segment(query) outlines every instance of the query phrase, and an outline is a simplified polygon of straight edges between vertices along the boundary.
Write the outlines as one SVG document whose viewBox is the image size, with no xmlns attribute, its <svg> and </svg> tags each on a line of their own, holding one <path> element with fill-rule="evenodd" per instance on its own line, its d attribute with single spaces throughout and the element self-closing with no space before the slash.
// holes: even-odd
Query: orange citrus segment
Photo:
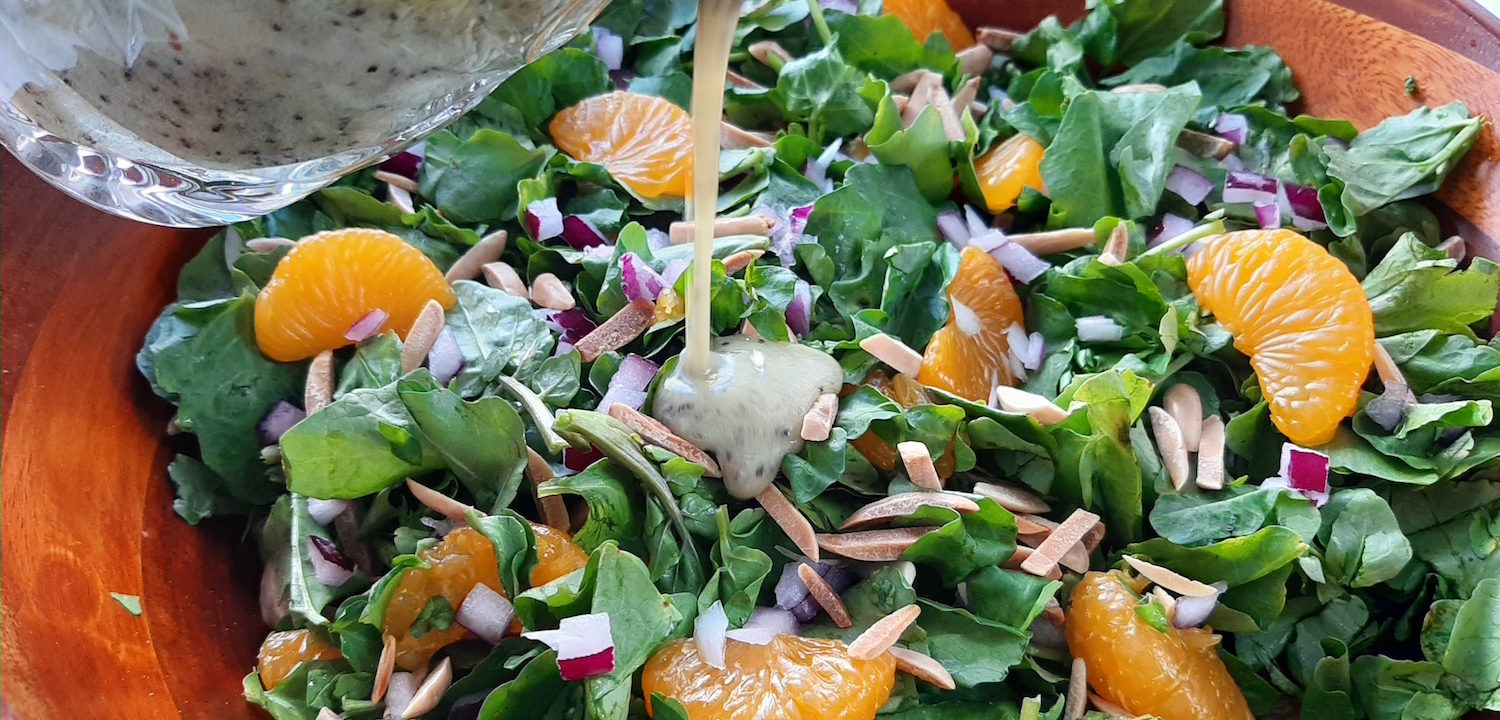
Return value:
<svg viewBox="0 0 1500 720">
<path fill-rule="evenodd" d="M 601 165 L 618 181 L 643 199 L 687 196 L 692 174 L 692 140 L 690 116 L 685 110 L 662 98 L 622 91 L 590 97 L 559 112 L 551 121 L 549 131 L 557 147 L 576 160 Z"/>
<path fill-rule="evenodd" d="M 1374 356 L 1373 314 L 1359 282 L 1342 263 L 1317 244 L 1289 229 L 1234 232 L 1204 240 L 1205 247 L 1187 261 L 1189 287 L 1197 298 L 1233 335 L 1236 349 L 1249 356 L 1274 424 L 1292 443 L 1312 447 L 1331 441 L 1340 421 L 1353 412 Z"/>
<path fill-rule="evenodd" d="M 996 384 L 1014 385 L 1015 380 L 1009 364 L 1007 330 L 1014 325 L 1025 326 L 1022 306 L 1006 272 L 997 260 L 973 246 L 964 249 L 958 270 L 947 291 L 950 315 L 944 327 L 936 332 L 926 348 L 918 378 L 921 383 L 978 402 L 986 402 Z"/>
<path fill-rule="evenodd" d="M 1134 611 L 1139 598 L 1127 585 L 1123 574 L 1091 572 L 1073 589 L 1065 627 L 1071 653 L 1086 662 L 1088 685 L 1096 694 L 1133 714 L 1156 716 L 1166 720 L 1252 720 L 1249 706 L 1216 651 L 1217 639 L 1205 629 L 1157 631 Z"/>
<path fill-rule="evenodd" d="M 900 18 L 919 42 L 925 42 L 933 32 L 941 32 L 953 50 L 958 51 L 975 45 L 975 38 L 965 22 L 944 0 L 885 0 L 884 13 Z"/>
<path fill-rule="evenodd" d="M 1024 188 L 1029 187 L 1041 191 L 1045 189 L 1039 165 L 1044 157 L 1044 147 L 1035 140 L 1023 134 L 1016 134 L 980 157 L 975 163 L 976 178 L 987 210 L 995 214 L 1002 213 L 1015 205 Z"/>
<path fill-rule="evenodd" d="M 726 641 L 724 669 L 716 669 L 700 658 L 693 639 L 675 641 L 658 650 L 647 663 L 640 681 L 649 712 L 653 692 L 679 701 L 693 720 L 871 720 L 889 698 L 894 684 L 895 661 L 888 652 L 868 662 L 851 658 L 843 641 L 781 634 L 764 647 L 732 640 Z"/>
<path fill-rule="evenodd" d="M 498 564 L 493 545 L 484 535 L 469 527 L 460 527 L 447 534 L 440 543 L 420 553 L 420 557 L 429 567 L 409 570 L 404 574 L 386 610 L 383 622 L 384 633 L 396 639 L 397 665 L 408 670 L 425 669 L 433 654 L 444 647 L 465 638 L 467 631 L 456 623 L 445 629 L 427 629 L 419 635 L 413 635 L 412 626 L 432 599 L 441 595 L 456 611 L 476 584 L 483 584 L 500 594 L 506 595 L 498 574 Z M 588 557 L 565 532 L 533 523 L 539 560 L 530 577 L 532 586 L 543 585 L 586 564 Z"/>
<path fill-rule="evenodd" d="M 337 660 L 342 658 L 341 652 L 320 635 L 306 629 L 272 632 L 264 641 L 259 652 L 257 668 L 262 686 L 269 692 L 294 672 L 299 664 L 306 661 L 325 660 Z"/>
<path fill-rule="evenodd" d="M 923 404 L 930 404 L 931 400 L 925 387 L 920 383 L 904 375 L 898 374 L 893 378 L 876 368 L 865 379 L 865 384 L 870 385 L 904 408 L 910 408 Z M 895 469 L 900 458 L 896 449 L 872 431 L 867 432 L 850 441 L 861 454 L 877 468 L 888 473 Z M 948 451 L 935 460 L 935 468 L 942 479 L 951 477 L 957 466 L 951 442 Z"/>
<path fill-rule="evenodd" d="M 364 228 L 346 228 L 314 234 L 299 241 L 277 266 L 268 284 L 261 290 L 255 306 L 256 341 L 264 355 L 281 362 L 297 361 L 352 344 L 345 336 L 352 325 L 376 309 L 389 314 L 380 332 L 393 330 L 404 336 L 428 300 L 436 300 L 445 308 L 451 308 L 457 301 L 442 272 L 421 252 L 390 232 Z"/>
</svg>

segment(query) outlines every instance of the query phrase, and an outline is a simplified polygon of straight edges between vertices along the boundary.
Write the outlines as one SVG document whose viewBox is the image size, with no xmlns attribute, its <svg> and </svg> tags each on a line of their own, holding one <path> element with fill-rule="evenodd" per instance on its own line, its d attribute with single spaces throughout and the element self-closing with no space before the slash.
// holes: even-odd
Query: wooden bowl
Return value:
<svg viewBox="0 0 1500 720">
<path fill-rule="evenodd" d="M 168 230 L 117 220 L 69 200 L 5 156 L 0 191 L 3 336 L 0 409 L 3 413 L 3 465 L 0 585 L 0 645 L 6 718 L 182 718 L 224 720 L 257 716 L 241 699 L 240 683 L 263 636 L 257 606 L 258 563 L 242 522 L 221 521 L 190 528 L 171 511 L 172 490 L 163 472 L 173 450 L 163 432 L 171 413 L 137 374 L 132 360 L 148 325 L 174 294 L 175 275 L 207 233 Z M 1500 25 L 1470 1 L 1448 0 L 1229 0 L 1229 44 L 1266 44 L 1280 50 L 1297 77 L 1306 113 L 1351 118 L 1362 127 L 1424 103 L 1464 99 L 1474 111 L 1500 118 Z M 1470 238 L 1500 238 L 1500 143 L 1489 129 L 1440 194 Z M 974 22 L 1024 30 L 1053 10 L 1070 20 L 1082 14 L 1082 1 L 959 0 L 955 4 Z M 143 612 L 138 618 L 110 597 L 111 592 L 141 597 Z M 1403 82 L 1408 74 L 1417 77 L 1423 92 L 1417 101 L 1404 95 Z"/>
</svg>

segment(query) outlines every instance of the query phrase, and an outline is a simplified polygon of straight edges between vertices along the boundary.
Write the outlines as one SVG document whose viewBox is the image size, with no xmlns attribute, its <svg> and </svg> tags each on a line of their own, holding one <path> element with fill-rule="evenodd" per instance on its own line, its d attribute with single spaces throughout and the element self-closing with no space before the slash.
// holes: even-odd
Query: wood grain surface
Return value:
<svg viewBox="0 0 1500 720">
<path fill-rule="evenodd" d="M 0 163 L 0 425 L 0 546 L 0 659 L 5 718 L 181 718 L 222 720 L 257 716 L 241 701 L 239 684 L 262 634 L 255 603 L 258 565 L 242 524 L 230 520 L 191 528 L 174 516 L 164 467 L 174 450 L 161 433 L 171 409 L 152 395 L 133 367 L 133 356 L 151 320 L 174 293 L 174 275 L 206 234 L 166 230 L 115 219 L 73 202 L 35 178 L 7 154 Z M 1304 93 L 1307 112 L 1352 118 L 1363 127 L 1411 108 L 1418 100 L 1433 104 L 1460 97 L 1493 118 L 1500 114 L 1500 33 L 1462 0 L 1344 0 L 1343 6 L 1322 0 L 1229 0 L 1229 43 L 1273 45 L 1288 60 Z M 1500 154 L 1494 130 L 1487 130 L 1478 148 L 1445 189 L 1442 199 L 1492 237 L 1500 237 Z M 1027 28 L 1052 10 L 1077 18 L 1083 2 L 1027 2 L 1023 0 L 957 0 L 970 20 L 1014 28 Z M 142 597 L 143 615 L 136 618 L 108 596 L 111 591 Z M 1402 82 L 1416 76 L 1424 95 L 1408 99 Z"/>
</svg>

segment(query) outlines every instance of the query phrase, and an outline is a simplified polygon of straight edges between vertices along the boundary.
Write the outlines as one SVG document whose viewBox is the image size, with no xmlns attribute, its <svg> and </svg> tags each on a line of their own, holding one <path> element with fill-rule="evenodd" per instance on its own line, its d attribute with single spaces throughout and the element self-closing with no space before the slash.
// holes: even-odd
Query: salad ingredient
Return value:
<svg viewBox="0 0 1500 720">
<path fill-rule="evenodd" d="M 907 550 L 924 537 L 936 529 L 928 527 L 903 528 L 859 531 L 836 534 L 819 534 L 816 539 L 821 549 L 854 560 L 889 562 L 901 559 Z"/>
<path fill-rule="evenodd" d="M 921 608 L 917 605 L 911 604 L 902 607 L 876 621 L 849 644 L 848 649 L 850 657 L 861 660 L 871 660 L 884 655 L 899 639 L 921 614 Z"/>
<path fill-rule="evenodd" d="M 927 655 L 905 648 L 897 646 L 890 648 L 888 652 L 895 660 L 897 670 L 936 687 L 946 690 L 953 690 L 956 686 L 952 675 L 939 663 Z"/>
<path fill-rule="evenodd" d="M 721 601 L 715 601 L 708 609 L 700 613 L 694 622 L 694 630 L 693 639 L 700 655 L 710 666 L 720 670 L 724 669 L 724 653 L 729 621 Z"/>
<path fill-rule="evenodd" d="M 673 433 L 665 425 L 653 418 L 631 409 L 619 403 L 615 403 L 609 409 L 609 415 L 619 421 L 642 438 L 644 442 L 669 451 L 703 467 L 705 476 L 712 477 L 722 477 L 722 473 L 717 462 L 706 452 Z"/>
<path fill-rule="evenodd" d="M 340 651 L 316 631 L 308 628 L 270 633 L 264 641 L 259 652 L 257 667 L 261 682 L 268 690 L 273 689 L 294 672 L 300 663 L 342 659 Z"/>
<path fill-rule="evenodd" d="M 1125 555 L 1122 559 L 1141 576 L 1161 587 L 1183 596 L 1194 597 L 1204 597 L 1215 596 L 1220 592 L 1212 586 L 1187 578 L 1168 569 L 1155 565 L 1131 555 Z"/>
<path fill-rule="evenodd" d="M 407 720 L 425 715 L 435 709 L 444 694 L 452 684 L 452 659 L 445 657 L 422 681 L 399 715 L 403 720 Z"/>
<path fill-rule="evenodd" d="M 388 690 L 394 674 L 396 648 L 395 638 L 389 635 L 382 635 L 382 651 L 378 657 L 371 695 L 371 702 L 381 702 Z"/>
<path fill-rule="evenodd" d="M 815 563 L 820 559 L 814 529 L 810 523 L 774 484 L 767 486 L 755 499 L 798 549 L 807 557 Z"/>
<path fill-rule="evenodd" d="M 809 592 L 809 596 L 827 613 L 838 628 L 850 628 L 852 624 L 848 611 L 836 591 L 809 564 L 797 564 L 798 576 L 806 586 Z"/>
<path fill-rule="evenodd" d="M 1277 429 L 1298 445 L 1317 446 L 1332 440 L 1339 422 L 1353 411 L 1373 359 L 1374 327 L 1370 304 L 1358 282 L 1348 268 L 1319 245 L 1290 230 L 1239 231 L 1206 240 L 1204 249 L 1187 260 L 1188 282 L 1198 300 L 1233 334 L 1236 348 L 1250 357 L 1262 392 L 1270 404 L 1270 416 Z"/>
<path fill-rule="evenodd" d="M 974 484 L 974 493 L 993 500 L 1002 507 L 1014 513 L 1039 514 L 1049 512 L 1051 507 L 1044 499 L 1025 489 L 1002 483 L 981 481 Z"/>
<path fill-rule="evenodd" d="M 614 671 L 616 664 L 615 646 L 609 613 L 597 612 L 564 618 L 560 621 L 558 629 L 523 633 L 524 637 L 544 643 L 557 652 L 557 664 L 563 681 L 575 681 L 609 674 Z"/>
<path fill-rule="evenodd" d="M 1088 665 L 1088 684 L 1099 696 L 1135 715 L 1153 715 L 1166 720 L 1187 720 L 1196 718 L 1249 720 L 1253 717 L 1244 697 L 1217 653 L 1216 637 L 1204 629 L 1155 628 L 1135 612 L 1140 598 L 1119 572 L 1089 572 L 1071 593 L 1066 628 L 1070 651 Z"/>
<path fill-rule="evenodd" d="M 548 132 L 560 150 L 577 160 L 601 165 L 618 181 L 644 200 L 686 197 L 692 175 L 692 141 L 690 116 L 682 108 L 660 97 L 622 91 L 617 91 L 587 98 L 557 113 L 549 123 Z"/>
<path fill-rule="evenodd" d="M 860 341 L 860 348 L 864 350 L 902 375 L 913 376 L 918 374 L 921 368 L 922 356 L 903 342 L 885 333 L 876 333 Z"/>
<path fill-rule="evenodd" d="M 353 325 L 377 308 L 390 316 L 378 331 L 406 334 L 429 299 L 449 308 L 457 301 L 439 269 L 420 251 L 389 232 L 362 228 L 347 228 L 319 233 L 303 239 L 284 256 L 256 299 L 254 327 L 257 345 L 268 357 L 285 363 L 300 360 L 351 344 L 345 335 Z"/>
<path fill-rule="evenodd" d="M 926 388 L 909 374 L 888 375 L 882 370 L 876 367 L 866 377 L 863 382 L 906 409 L 933 404 Z M 884 472 L 894 472 L 900 459 L 897 449 L 874 432 L 867 430 L 848 442 L 875 467 Z M 940 479 L 951 477 L 955 470 L 955 460 L 953 451 L 946 451 L 935 461 L 935 468 Z"/>
<path fill-rule="evenodd" d="M 566 311 L 574 308 L 576 304 L 572 294 L 557 276 L 551 273 L 541 273 L 533 281 L 530 292 L 532 301 L 540 307 L 558 311 Z"/>
<path fill-rule="evenodd" d="M 575 343 L 575 347 L 584 361 L 593 361 L 603 354 L 623 347 L 641 335 L 652 324 L 655 313 L 655 305 L 648 300 L 640 299 L 631 302 L 614 315 L 590 331 Z"/>
<path fill-rule="evenodd" d="M 918 487 L 929 490 L 942 490 L 942 485 L 929 450 L 925 444 L 919 441 L 907 441 L 898 444 L 897 449 L 908 477 Z"/>
<path fill-rule="evenodd" d="M 481 582 L 474 585 L 463 601 L 455 615 L 455 621 L 474 634 L 492 645 L 500 642 L 508 632 L 515 619 L 514 605 L 505 597 Z"/>
<path fill-rule="evenodd" d="M 503 291 L 511 295 L 524 299 L 529 299 L 529 292 L 524 281 L 513 267 L 503 262 L 494 262 L 483 265 L 481 270 L 486 282 L 489 286 Z"/>
<path fill-rule="evenodd" d="M 389 316 L 385 311 L 378 308 L 369 313 L 351 326 L 345 334 L 345 338 L 351 342 L 358 343 L 376 335 L 387 320 Z"/>
<path fill-rule="evenodd" d="M 704 449 L 715 453 L 728 493 L 741 498 L 755 497 L 773 481 L 785 455 L 795 453 L 804 445 L 797 431 L 806 413 L 820 395 L 838 390 L 843 372 L 831 357 L 808 346 L 737 337 L 716 340 L 707 376 L 689 377 L 681 366 L 660 380 L 653 403 L 653 414 L 677 435 Z"/>
<path fill-rule="evenodd" d="M 892 0 L 883 6 L 884 12 L 900 19 L 919 43 L 925 43 L 934 32 L 941 33 L 951 48 L 959 51 L 975 45 L 975 39 L 967 24 L 944 0 Z"/>
<path fill-rule="evenodd" d="M 819 442 L 825 441 L 829 438 L 838 409 L 838 396 L 833 393 L 826 393 L 820 396 L 804 417 L 799 433 L 803 440 Z"/>
<path fill-rule="evenodd" d="M 1004 411 L 1027 415 L 1044 425 L 1050 425 L 1060 423 L 1067 419 L 1069 413 L 1043 396 L 1013 387 L 998 385 L 992 391 L 991 404 Z"/>
<path fill-rule="evenodd" d="M 444 276 L 449 283 L 477 278 L 481 274 L 483 266 L 499 261 L 507 246 L 509 235 L 507 231 L 502 229 L 488 234 L 467 250 L 449 267 Z"/>
<path fill-rule="evenodd" d="M 1197 389 L 1187 383 L 1178 383 L 1171 386 L 1162 396 L 1162 405 L 1168 414 L 1177 424 L 1181 432 L 1185 448 L 1191 452 L 1198 452 L 1201 439 L 1201 430 L 1204 420 L 1202 399 Z"/>
<path fill-rule="evenodd" d="M 303 397 L 306 414 L 310 415 L 325 409 L 333 400 L 334 389 L 333 368 L 333 355 L 331 350 L 323 350 L 316 355 L 308 367 Z"/>
<path fill-rule="evenodd" d="M 435 301 L 429 300 L 421 309 L 405 338 L 401 350 L 401 373 L 409 373 L 422 365 L 436 342 L 438 336 L 445 327 L 445 319 L 443 307 Z"/>
<path fill-rule="evenodd" d="M 972 245 L 962 251 L 957 272 L 947 290 L 949 317 L 944 326 L 935 333 L 925 350 L 917 379 L 920 383 L 978 402 L 987 400 L 996 386 L 1011 386 L 1017 381 L 1009 362 L 1010 348 L 1007 332 L 1012 325 L 1024 326 L 1025 320 L 1020 301 L 1003 267 L 991 256 Z"/>
<path fill-rule="evenodd" d="M 420 686 L 420 679 L 416 674 L 409 672 L 397 672 L 392 675 L 386 695 L 386 715 L 392 720 L 404 720 L 408 709 Z"/>
<path fill-rule="evenodd" d="M 1081 509 L 1077 509 L 1048 534 L 1046 538 L 1031 555 L 1021 562 L 1021 569 L 1036 576 L 1050 576 L 1055 570 L 1057 565 L 1066 554 L 1081 543 L 1100 526 L 1100 516 Z"/>
<path fill-rule="evenodd" d="M 1209 490 L 1219 490 L 1223 488 L 1225 480 L 1225 467 L 1226 429 L 1222 418 L 1217 415 L 1213 415 L 1201 422 L 1199 435 L 1200 441 L 1198 449 L 1195 482 L 1200 489 Z"/>
<path fill-rule="evenodd" d="M 1188 453 L 1182 431 L 1177 422 L 1169 413 L 1158 407 L 1153 406 L 1147 409 L 1152 429 L 1153 438 L 1167 470 L 1174 489 L 1180 491 L 1186 487 L 1191 471 Z"/>
<path fill-rule="evenodd" d="M 269 444 L 277 442 L 284 433 L 299 421 L 306 417 L 306 413 L 301 409 L 285 401 L 279 401 L 258 425 L 262 441 Z"/>
<path fill-rule="evenodd" d="M 887 496 L 861 507 L 853 513 L 839 526 L 840 530 L 857 529 L 871 525 L 887 523 L 912 514 L 922 507 L 926 506 L 947 508 L 961 514 L 979 511 L 979 505 L 967 497 L 958 494 L 946 492 L 907 492 Z"/>
<path fill-rule="evenodd" d="M 713 667 L 699 654 L 696 644 L 689 640 L 673 641 L 654 653 L 646 665 L 640 682 L 649 712 L 656 717 L 655 694 L 678 701 L 693 720 L 830 720 L 837 718 L 871 720 L 890 696 L 895 680 L 895 659 L 885 653 L 865 661 L 851 656 L 846 645 L 839 640 L 779 634 L 764 646 L 729 640 L 726 644 L 723 670 Z"/>
</svg>

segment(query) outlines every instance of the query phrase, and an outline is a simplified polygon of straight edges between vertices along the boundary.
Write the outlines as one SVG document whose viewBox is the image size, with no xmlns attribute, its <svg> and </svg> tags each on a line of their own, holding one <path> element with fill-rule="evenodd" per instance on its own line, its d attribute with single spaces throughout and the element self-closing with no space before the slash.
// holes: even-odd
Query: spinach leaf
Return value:
<svg viewBox="0 0 1500 720">
<path fill-rule="evenodd" d="M 1428 564 L 1439 575 L 1439 587 L 1445 597 L 1469 598 L 1483 580 L 1500 576 L 1500 503 L 1493 503 L 1485 507 L 1410 534 L 1409 539 L 1415 556 Z"/>
<path fill-rule="evenodd" d="M 1101 81 L 1105 87 L 1152 83 L 1170 86 L 1196 82 L 1204 97 L 1195 119 L 1204 125 L 1221 110 L 1238 106 L 1261 105 L 1278 110 L 1285 104 L 1298 98 L 1298 92 L 1292 81 L 1292 74 L 1276 52 L 1268 48 L 1251 46 L 1241 50 L 1231 50 L 1220 47 L 1198 48 L 1187 42 L 1180 42 L 1168 53 L 1145 60 L 1124 72 Z"/>
<path fill-rule="evenodd" d="M 340 369 L 334 395 L 337 399 L 352 390 L 363 388 L 378 388 L 394 382 L 401 376 L 401 364 L 400 360 L 401 342 L 394 332 L 386 332 L 361 342 L 356 348 L 352 356 Z"/>
<path fill-rule="evenodd" d="M 223 515 L 249 515 L 255 507 L 235 497 L 224 484 L 224 480 L 199 460 L 179 453 L 168 465 L 167 471 L 176 493 L 176 498 L 173 502 L 173 510 L 190 525 L 196 525 L 206 518 Z"/>
<path fill-rule="evenodd" d="M 874 104 L 885 90 L 884 85 L 846 63 L 836 46 L 829 46 L 795 59 L 782 68 L 769 98 L 781 108 L 784 121 L 806 123 L 809 137 L 819 144 L 827 143 L 830 139 L 863 132 L 874 122 Z"/>
<path fill-rule="evenodd" d="M 444 467 L 442 458 L 425 438 L 415 432 L 415 422 L 399 397 L 395 383 L 381 388 L 353 390 L 288 430 L 280 441 L 288 490 L 315 498 L 358 498 L 398 484 L 406 478 Z"/>
<path fill-rule="evenodd" d="M 554 343 L 553 335 L 544 322 L 536 318 L 528 301 L 476 282 L 460 281 L 452 285 L 458 302 L 447 314 L 447 327 L 452 330 L 464 360 L 464 368 L 456 378 L 458 392 L 466 397 L 476 396 L 508 368 L 532 368 L 550 356 Z"/>
<path fill-rule="evenodd" d="M 1350 587 L 1367 587 L 1395 578 L 1412 557 L 1412 548 L 1386 501 L 1369 489 L 1351 488 L 1337 491 L 1323 511 L 1323 525 L 1318 537 L 1326 549 L 1323 555 L 1324 574 L 1330 581 Z"/>
<path fill-rule="evenodd" d="M 1151 525 L 1160 536 L 1174 543 L 1190 546 L 1203 545 L 1230 538 L 1254 534 L 1269 523 L 1292 528 L 1305 542 L 1311 542 L 1321 524 L 1319 514 L 1310 501 L 1298 493 L 1282 488 L 1263 488 L 1241 485 L 1232 485 L 1221 491 L 1172 493 L 1160 496 L 1153 507 L 1150 516 Z"/>
<path fill-rule="evenodd" d="M 1082 24 L 1079 33 L 1089 55 L 1106 67 L 1135 64 L 1161 54 L 1180 41 L 1196 45 L 1202 45 L 1220 36 L 1224 29 L 1224 13 L 1221 0 L 1090 0 L 1088 16 Z"/>
<path fill-rule="evenodd" d="M 470 511 L 465 519 L 468 525 L 479 532 L 491 542 L 499 564 L 500 580 L 508 597 L 514 597 L 531 585 L 531 576 L 538 562 L 536 537 L 528 521 L 509 509 L 505 509 L 495 515 L 483 515 L 475 511 Z"/>
<path fill-rule="evenodd" d="M 1421 107 L 1404 116 L 1390 118 L 1355 138 L 1346 149 L 1335 146 L 1328 147 L 1328 174 L 1344 183 L 1340 199 L 1351 215 L 1358 217 L 1380 206 L 1399 200 L 1429 194 L 1437 190 L 1446 176 L 1474 143 L 1483 125 L 1482 117 L 1471 117 L 1464 103 L 1456 101 L 1438 108 Z"/>
<path fill-rule="evenodd" d="M 1026 633 L 1006 625 L 978 617 L 966 611 L 919 597 L 916 601 L 922 611 L 917 623 L 925 635 L 925 651 L 947 669 L 958 686 L 966 688 L 1005 680 L 1011 669 L 1020 664 L 1025 655 L 1029 637 Z M 917 649 L 922 649 L 920 644 L 914 643 Z"/>
<path fill-rule="evenodd" d="M 430 199 L 453 221 L 473 223 L 498 222 L 515 216 L 518 202 L 517 183 L 536 174 L 555 151 L 549 145 L 529 150 L 511 135 L 492 129 L 480 129 L 463 141 L 445 129 L 428 137 L 419 182 L 421 194 Z"/>
<path fill-rule="evenodd" d="M 1021 572 L 995 567 L 987 567 L 968 578 L 968 596 L 976 616 L 1015 628 L 1029 628 L 1063 587 L 1061 581 L 1054 581 Z"/>
<path fill-rule="evenodd" d="M 1479 342 L 1465 334 L 1446 334 L 1437 330 L 1418 330 L 1382 338 L 1378 340 L 1400 368 L 1412 391 L 1419 394 L 1453 395 L 1468 398 L 1500 398 L 1500 348 Z"/>
<path fill-rule="evenodd" d="M 262 541 L 262 560 L 277 567 L 290 599 L 290 611 L 298 621 L 309 625 L 326 626 L 329 622 L 322 612 L 331 602 L 362 590 L 367 580 L 359 573 L 339 587 L 329 587 L 316 579 L 310 553 L 317 552 L 309 538 L 315 537 L 331 546 L 335 544 L 327 529 L 317 523 L 307 512 L 307 498 L 294 494 L 282 496 L 272 508 L 267 518 Z"/>
<path fill-rule="evenodd" d="M 586 697 L 591 705 L 602 705 L 612 708 L 607 716 L 623 719 L 629 699 L 633 674 L 646 663 L 652 653 L 680 629 L 685 630 L 692 626 L 668 596 L 660 594 L 652 583 L 646 566 L 639 558 L 620 550 L 611 543 L 604 543 L 592 553 L 589 565 L 596 568 L 590 612 L 609 614 L 614 645 L 615 669 L 607 675 L 589 679 L 585 683 Z"/>
<path fill-rule="evenodd" d="M 535 718 L 554 718 L 557 708 L 574 708 L 578 702 L 575 692 L 567 692 L 568 686 L 561 678 L 555 651 L 548 650 L 528 661 L 515 678 L 496 687 L 487 695 L 479 711 L 478 720 L 529 720 Z"/>
<path fill-rule="evenodd" d="M 772 568 L 771 558 L 752 544 L 751 538 L 764 517 L 763 512 L 751 510 L 741 511 L 731 523 L 727 506 L 720 506 L 715 517 L 718 533 L 718 542 L 711 551 L 711 558 L 717 568 L 698 598 L 699 612 L 705 610 L 716 601 L 721 601 L 732 628 L 742 625 L 754 609 L 761 590 L 761 585 Z"/>
<path fill-rule="evenodd" d="M 1477 584 L 1473 593 L 1459 610 L 1453 624 L 1452 635 L 1442 660 L 1444 669 L 1463 683 L 1478 707 L 1491 710 L 1500 709 L 1500 579 L 1492 577 Z"/>
<path fill-rule="evenodd" d="M 540 135 L 544 125 L 555 112 L 571 106 L 588 97 L 615 89 L 607 67 L 593 53 L 575 48 L 564 47 L 549 53 L 526 65 L 511 76 L 491 95 L 491 99 L 502 102 L 518 110 L 527 126 L 532 132 Z"/>
<path fill-rule="evenodd" d="M 1372 720 L 1402 720 L 1406 718 L 1425 718 L 1455 720 L 1463 715 L 1463 709 L 1447 697 L 1446 690 L 1440 685 L 1445 671 L 1439 663 L 1407 660 L 1395 660 L 1382 655 L 1367 655 L 1354 661 L 1351 674 L 1356 697 L 1361 707 Z"/>
<path fill-rule="evenodd" d="M 1382 336 L 1411 331 L 1434 330 L 1474 337 L 1468 326 L 1493 315 L 1496 309 L 1496 296 L 1500 289 L 1500 266 L 1483 258 L 1476 258 L 1467 270 L 1457 271 L 1458 263 L 1442 251 L 1426 245 L 1409 233 L 1401 237 L 1383 261 L 1366 276 L 1363 285 L 1374 315 L 1377 334 Z"/>
<path fill-rule="evenodd" d="M 1012 514 L 988 498 L 978 500 L 980 508 L 977 512 L 963 514 L 944 508 L 924 506 L 902 519 L 901 524 L 938 526 L 906 550 L 901 558 L 936 570 L 939 581 L 946 587 L 953 587 L 980 569 L 1000 565 L 1015 552 L 1016 523 Z"/>
<path fill-rule="evenodd" d="M 952 50 L 929 43 L 924 44 L 916 38 L 898 16 L 888 14 L 879 16 L 831 13 L 828 18 L 829 27 L 836 34 L 835 46 L 845 62 L 879 78 L 889 80 L 919 67 L 933 70 L 944 75 L 952 75 L 956 72 L 957 62 Z"/>
<path fill-rule="evenodd" d="M 1103 517 L 1111 542 L 1124 543 L 1141 538 L 1144 499 L 1141 470 L 1130 440 L 1130 429 L 1144 410 L 1151 394 L 1150 384 L 1129 372 L 1122 373 L 1110 371 L 1082 379 L 1058 397 L 1058 402 L 1066 407 L 1075 401 L 1084 403 L 1063 422 L 1049 427 L 1048 432 L 1056 442 L 1055 462 L 1057 470 L 1050 492 L 1069 503 L 1098 510 Z"/>
<path fill-rule="evenodd" d="M 1161 537 L 1126 547 L 1128 552 L 1139 555 L 1196 580 L 1207 583 L 1222 581 L 1229 586 L 1211 620 L 1215 627 L 1236 632 L 1267 628 L 1280 616 L 1286 595 L 1286 582 L 1295 560 L 1308 551 L 1308 547 L 1295 531 L 1281 526 L 1270 526 L 1248 536 L 1227 539 L 1200 547 L 1183 547 Z"/>
<path fill-rule="evenodd" d="M 472 401 L 466 401 L 437 383 L 430 373 L 418 370 L 397 382 L 397 394 L 413 420 L 412 431 L 441 458 L 445 466 L 453 472 L 471 493 L 480 507 L 498 509 L 508 506 L 515 496 L 527 458 L 524 426 L 514 408 L 502 398 L 491 396 Z"/>
<path fill-rule="evenodd" d="M 573 538 L 584 550 L 590 551 L 608 541 L 613 541 L 629 552 L 643 555 L 645 501 L 637 484 L 627 471 L 611 460 L 601 459 L 578 474 L 552 479 L 538 488 L 538 496 L 545 497 L 567 494 L 581 496 L 588 505 L 589 513 L 584 525 L 575 532 Z"/>
</svg>

